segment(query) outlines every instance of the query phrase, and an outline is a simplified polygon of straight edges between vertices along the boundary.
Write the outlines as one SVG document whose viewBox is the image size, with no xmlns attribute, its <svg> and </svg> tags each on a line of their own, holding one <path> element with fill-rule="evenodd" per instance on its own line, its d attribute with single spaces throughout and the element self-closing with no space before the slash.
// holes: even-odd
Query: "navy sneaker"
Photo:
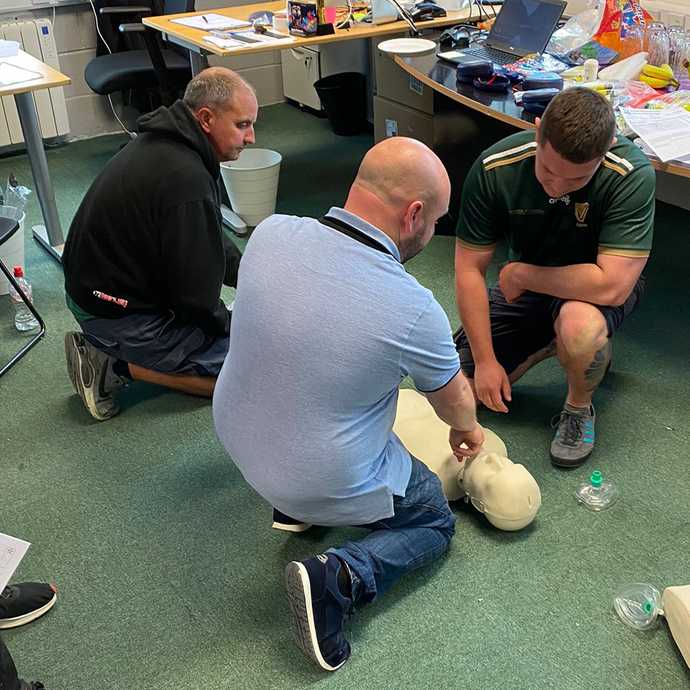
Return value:
<svg viewBox="0 0 690 690">
<path fill-rule="evenodd" d="M 21 626 L 35 620 L 49 611 L 55 603 L 57 598 L 57 589 L 52 585 L 43 583 L 29 582 L 7 586 L 0 594 L 0 629 L 7 629 Z"/>
<path fill-rule="evenodd" d="M 272 528 L 278 530 L 295 533 L 300 533 L 306 531 L 312 526 L 311 524 L 302 522 L 283 513 L 274 508 L 273 511 L 273 517 Z"/>
<path fill-rule="evenodd" d="M 343 631 L 344 624 L 352 608 L 352 599 L 341 592 L 338 583 L 338 576 L 341 569 L 345 567 L 334 554 L 321 554 L 303 561 L 292 561 L 286 567 L 285 573 L 288 601 L 292 612 L 294 637 L 297 644 L 303 652 L 324 670 L 335 671 L 345 663 L 350 656 L 351 650 L 349 642 L 345 639 Z"/>
</svg>

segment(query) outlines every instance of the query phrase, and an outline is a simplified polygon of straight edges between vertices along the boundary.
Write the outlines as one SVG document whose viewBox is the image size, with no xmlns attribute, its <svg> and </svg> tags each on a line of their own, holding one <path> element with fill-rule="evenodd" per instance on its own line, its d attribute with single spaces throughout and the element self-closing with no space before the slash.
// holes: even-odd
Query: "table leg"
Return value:
<svg viewBox="0 0 690 690">
<path fill-rule="evenodd" d="M 32 94 L 28 93 L 15 94 L 15 99 L 38 198 L 41 208 L 45 226 L 34 226 L 34 238 L 55 258 L 60 262 L 64 243 L 64 239 L 57 210 L 53 188 L 50 179 L 40 126 Z"/>
<path fill-rule="evenodd" d="M 206 55 L 202 54 L 191 48 L 189 50 L 190 61 L 192 76 L 196 76 L 200 72 L 208 67 L 208 60 Z"/>
</svg>

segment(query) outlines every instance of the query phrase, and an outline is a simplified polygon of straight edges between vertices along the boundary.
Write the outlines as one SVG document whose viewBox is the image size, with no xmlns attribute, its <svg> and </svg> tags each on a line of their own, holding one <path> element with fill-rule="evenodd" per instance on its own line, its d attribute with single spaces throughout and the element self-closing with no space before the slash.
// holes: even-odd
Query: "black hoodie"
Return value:
<svg viewBox="0 0 690 690">
<path fill-rule="evenodd" d="M 235 286 L 240 255 L 233 243 L 225 237 L 221 227 L 218 187 L 219 165 L 213 149 L 189 108 L 180 100 L 168 108 L 162 107 L 138 119 L 139 136 L 127 145 L 106 165 L 85 196 L 73 220 L 63 254 L 66 292 L 81 310 L 99 318 L 118 318 L 134 312 L 173 313 L 180 323 L 195 323 L 210 335 L 228 334 L 229 315 L 219 296 L 222 283 Z"/>
</svg>

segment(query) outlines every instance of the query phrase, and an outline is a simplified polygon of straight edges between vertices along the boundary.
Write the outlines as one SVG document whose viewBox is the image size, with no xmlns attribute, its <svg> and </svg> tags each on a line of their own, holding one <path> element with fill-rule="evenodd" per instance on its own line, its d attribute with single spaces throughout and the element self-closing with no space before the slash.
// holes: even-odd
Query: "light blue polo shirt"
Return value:
<svg viewBox="0 0 690 690">
<path fill-rule="evenodd" d="M 320 525 L 363 525 L 393 515 L 393 496 L 404 496 L 411 472 L 410 455 L 391 429 L 395 418 L 399 383 L 409 374 L 420 391 L 434 391 L 446 385 L 460 370 L 448 318 L 432 293 L 404 270 L 396 244 L 384 233 L 343 209 L 332 208 L 328 214 L 348 223 L 388 248 L 391 254 L 374 249 L 311 218 L 275 215 L 262 222 L 252 234 L 241 262 L 232 319 L 229 352 L 217 382 L 213 402 L 214 421 L 219 438 L 248 483 L 275 508 L 296 519 Z"/>
</svg>

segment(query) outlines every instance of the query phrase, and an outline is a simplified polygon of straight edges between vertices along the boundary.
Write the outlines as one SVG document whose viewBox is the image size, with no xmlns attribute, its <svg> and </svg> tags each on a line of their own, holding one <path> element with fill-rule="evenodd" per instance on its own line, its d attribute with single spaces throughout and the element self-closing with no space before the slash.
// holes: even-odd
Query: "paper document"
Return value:
<svg viewBox="0 0 690 690">
<path fill-rule="evenodd" d="M 5 588 L 11 577 L 30 546 L 28 542 L 0 533 L 0 592 Z"/>
<path fill-rule="evenodd" d="M 19 47 L 19 43 L 15 41 L 11 40 L 4 40 L 0 39 L 0 57 L 14 57 L 18 55 Z"/>
<path fill-rule="evenodd" d="M 277 36 L 257 33 L 253 31 L 242 31 L 238 32 L 233 32 L 233 36 L 239 38 L 240 40 L 244 39 L 248 41 L 259 43 L 271 43 L 280 44 L 288 42 L 293 42 L 294 40 L 293 36 L 283 35 Z"/>
<path fill-rule="evenodd" d="M 638 138 L 634 143 L 647 155 L 655 155 L 653 151 L 649 145 L 640 138 Z M 686 155 L 679 158 L 672 159 L 672 162 L 679 163 L 690 166 L 690 155 Z"/>
<path fill-rule="evenodd" d="M 668 107 L 661 110 L 649 110 L 643 109 L 621 108 L 622 113 L 628 125 L 649 147 L 662 162 L 684 158 L 690 155 L 690 112 L 678 107 Z"/>
<path fill-rule="evenodd" d="M 230 38 L 223 38 L 216 36 L 208 35 L 210 36 L 204 36 L 203 40 L 217 46 L 221 48 L 228 48 L 247 47 L 248 44 L 245 42 Z"/>
<path fill-rule="evenodd" d="M 0 62 L 0 86 L 9 86 L 15 84 L 41 79 L 42 75 L 36 72 L 22 68 L 7 62 Z"/>
<path fill-rule="evenodd" d="M 236 19 L 222 15 L 213 13 L 207 13 L 202 15 L 198 15 L 191 17 L 172 19 L 171 22 L 192 28 L 203 30 L 240 28 L 252 26 L 250 22 Z"/>
</svg>

